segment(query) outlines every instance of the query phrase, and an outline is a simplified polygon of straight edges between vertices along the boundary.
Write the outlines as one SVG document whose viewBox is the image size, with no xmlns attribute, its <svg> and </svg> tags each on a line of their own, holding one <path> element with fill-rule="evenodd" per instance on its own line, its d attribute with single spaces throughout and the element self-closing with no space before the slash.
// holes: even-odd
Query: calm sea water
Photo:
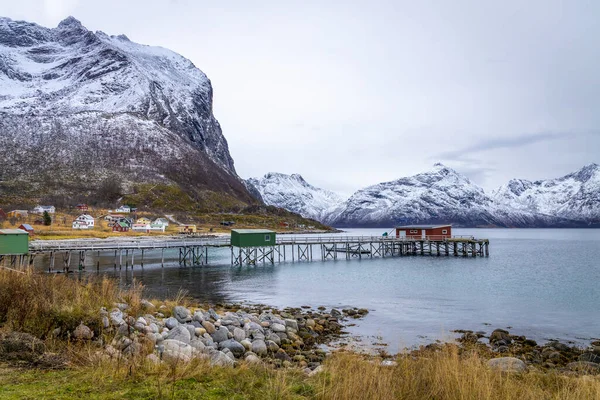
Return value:
<svg viewBox="0 0 600 400">
<path fill-rule="evenodd" d="M 390 351 L 451 337 L 450 331 L 456 329 L 482 330 L 488 332 L 496 328 L 510 328 L 511 332 L 525 335 L 539 341 L 557 339 L 585 344 L 591 339 L 600 337 L 600 230 L 484 229 L 455 229 L 454 234 L 490 238 L 490 258 L 475 258 L 420 256 L 396 258 L 302 262 L 238 267 L 231 267 L 229 249 L 213 250 L 209 255 L 209 267 L 182 268 L 177 265 L 160 266 L 158 257 L 141 268 L 113 270 L 111 258 L 101 259 L 107 265 L 100 272 L 117 277 L 126 286 L 134 280 L 143 282 L 150 297 L 164 297 L 172 295 L 182 289 L 201 301 L 261 303 L 279 307 L 292 306 L 360 307 L 370 309 L 368 316 L 349 329 L 351 335 L 360 335 L 366 342 L 383 341 L 389 344 Z M 349 229 L 339 235 L 382 235 L 384 229 Z M 320 253 L 315 246 L 315 258 Z"/>
</svg>

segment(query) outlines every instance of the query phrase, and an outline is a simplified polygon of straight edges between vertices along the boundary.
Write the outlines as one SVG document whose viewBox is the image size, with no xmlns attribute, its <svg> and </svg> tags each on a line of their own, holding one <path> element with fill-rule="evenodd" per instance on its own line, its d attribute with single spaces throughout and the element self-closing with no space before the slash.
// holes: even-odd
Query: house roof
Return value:
<svg viewBox="0 0 600 400">
<path fill-rule="evenodd" d="M 31 225 L 27 224 L 22 224 L 21 226 L 24 228 L 29 231 L 30 230 L 32 230 L 33 232 L 34 229 Z"/>
<path fill-rule="evenodd" d="M 274 234 L 275 232 L 270 230 L 262 229 L 233 229 L 232 232 L 235 232 L 241 234 L 250 234 L 254 233 L 259 234 Z"/>
<path fill-rule="evenodd" d="M 5 235 L 16 235 L 14 234 L 28 235 L 28 232 L 25 231 L 21 229 L 0 229 L 0 234 Z"/>
<path fill-rule="evenodd" d="M 401 226 L 397 226 L 396 229 L 433 229 L 451 227 L 451 226 L 452 225 L 449 224 L 445 225 L 411 225 Z"/>
<path fill-rule="evenodd" d="M 117 225 L 118 225 L 125 228 L 129 228 L 129 224 L 126 223 L 121 221 L 122 222 L 118 222 Z"/>
</svg>

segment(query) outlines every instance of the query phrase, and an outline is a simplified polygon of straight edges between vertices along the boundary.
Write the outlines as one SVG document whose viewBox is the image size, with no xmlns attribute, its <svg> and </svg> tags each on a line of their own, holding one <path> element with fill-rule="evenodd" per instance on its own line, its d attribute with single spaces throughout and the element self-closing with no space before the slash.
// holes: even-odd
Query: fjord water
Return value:
<svg viewBox="0 0 600 400">
<path fill-rule="evenodd" d="M 495 328 L 510 328 L 511 333 L 521 334 L 539 341 L 555 339 L 585 344 L 591 339 L 600 337 L 600 230 L 584 229 L 455 229 L 453 233 L 490 239 L 490 256 L 477 258 L 422 256 L 345 260 L 343 253 L 337 261 L 292 262 L 240 267 L 231 267 L 229 249 L 213 250 L 209 255 L 210 266 L 187 268 L 171 265 L 162 268 L 156 263 L 121 271 L 108 267 L 100 271 L 120 278 L 124 285 L 135 280 L 143 282 L 149 297 L 166 297 L 184 289 L 191 296 L 206 302 L 239 302 L 260 303 L 278 307 L 295 306 L 356 307 L 370 309 L 368 316 L 349 329 L 351 335 L 361 335 L 365 342 L 387 342 L 390 351 L 452 337 L 449 331 L 457 329 L 491 332 Z M 342 235 L 365 235 L 380 236 L 385 229 L 347 229 Z M 315 246 L 314 254 L 317 259 L 320 251 Z"/>
</svg>

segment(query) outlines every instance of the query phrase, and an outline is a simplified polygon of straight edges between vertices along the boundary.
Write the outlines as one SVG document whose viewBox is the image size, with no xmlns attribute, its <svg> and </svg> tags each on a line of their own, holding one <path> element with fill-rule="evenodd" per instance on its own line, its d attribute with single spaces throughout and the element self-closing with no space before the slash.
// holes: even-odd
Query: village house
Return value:
<svg viewBox="0 0 600 400">
<path fill-rule="evenodd" d="M 158 218 L 154 220 L 153 224 L 161 224 L 167 227 L 169 226 L 169 222 L 168 219 L 164 218 Z"/>
<path fill-rule="evenodd" d="M 143 218 L 139 218 L 136 222 L 136 224 L 146 224 L 148 225 L 152 223 L 153 222 L 149 219 L 145 217 L 141 217 Z"/>
<path fill-rule="evenodd" d="M 32 211 L 32 213 L 37 214 L 44 214 L 42 213 L 47 212 L 50 214 L 54 214 L 55 212 L 56 211 L 54 206 L 45 206 L 37 205 Z"/>
<path fill-rule="evenodd" d="M 112 230 L 114 232 L 127 232 L 130 230 L 130 226 L 126 222 L 120 221 L 121 222 L 117 222 L 113 225 Z"/>
<path fill-rule="evenodd" d="M 26 231 L 29 235 L 33 235 L 34 233 L 34 229 L 31 225 L 27 224 L 22 224 L 17 228 Z"/>
<path fill-rule="evenodd" d="M 86 204 L 79 204 L 75 207 L 80 211 L 84 212 L 88 211 L 88 205 Z"/>
<path fill-rule="evenodd" d="M 8 218 L 24 218 L 28 217 L 28 211 L 26 210 L 15 210 L 8 212 L 7 215 Z"/>
<path fill-rule="evenodd" d="M 150 229 L 150 224 L 144 224 L 136 223 L 131 226 L 131 230 L 135 232 L 144 232 L 149 233 Z"/>
<path fill-rule="evenodd" d="M 151 224 L 150 225 L 150 231 L 159 232 L 165 232 L 166 225 L 153 223 Z"/>
<path fill-rule="evenodd" d="M 72 229 L 93 229 L 95 225 L 95 221 L 93 217 L 87 214 L 83 214 L 73 221 L 72 225 Z"/>
<path fill-rule="evenodd" d="M 131 212 L 131 208 L 130 207 L 126 205 L 123 205 L 121 206 L 115 210 L 115 212 L 120 213 L 129 213 Z"/>
</svg>

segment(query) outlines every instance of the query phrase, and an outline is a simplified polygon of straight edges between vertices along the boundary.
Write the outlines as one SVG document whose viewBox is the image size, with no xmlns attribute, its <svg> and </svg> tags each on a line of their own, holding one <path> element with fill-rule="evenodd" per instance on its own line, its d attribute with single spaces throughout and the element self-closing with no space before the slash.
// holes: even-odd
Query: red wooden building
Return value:
<svg viewBox="0 0 600 400">
<path fill-rule="evenodd" d="M 112 231 L 115 232 L 129 232 L 130 228 L 129 224 L 121 221 L 120 222 L 116 222 L 112 227 Z"/>
<path fill-rule="evenodd" d="M 34 234 L 34 229 L 31 225 L 27 224 L 22 224 L 17 228 L 23 230 L 27 232 L 31 235 Z"/>
<path fill-rule="evenodd" d="M 89 205 L 81 203 L 83 204 L 79 204 L 75 207 L 80 211 L 88 211 L 88 206 Z"/>
<path fill-rule="evenodd" d="M 405 226 L 400 226 L 395 228 L 397 238 L 421 239 L 440 240 L 452 237 L 451 225 L 409 225 Z"/>
</svg>

